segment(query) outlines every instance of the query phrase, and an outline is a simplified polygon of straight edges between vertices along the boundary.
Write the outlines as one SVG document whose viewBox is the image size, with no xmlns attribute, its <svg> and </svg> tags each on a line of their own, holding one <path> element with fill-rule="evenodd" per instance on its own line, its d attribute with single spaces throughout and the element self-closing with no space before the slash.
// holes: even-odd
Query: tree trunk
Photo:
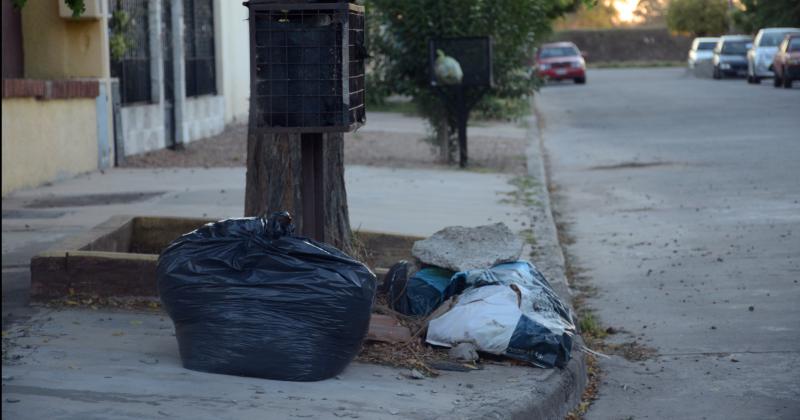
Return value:
<svg viewBox="0 0 800 420">
<path fill-rule="evenodd" d="M 245 216 L 257 216 L 268 215 L 276 211 L 289 211 L 292 215 L 298 232 L 304 232 L 303 207 L 301 134 L 284 134 L 260 133 L 250 130 L 248 134 L 248 144 L 245 207 Z M 352 253 L 352 234 L 350 226 L 344 177 L 344 141 L 342 133 L 327 133 L 322 135 L 322 187 L 316 189 L 323 194 L 317 199 L 324 203 L 323 230 L 321 240 L 334 246 L 348 253 Z"/>
</svg>

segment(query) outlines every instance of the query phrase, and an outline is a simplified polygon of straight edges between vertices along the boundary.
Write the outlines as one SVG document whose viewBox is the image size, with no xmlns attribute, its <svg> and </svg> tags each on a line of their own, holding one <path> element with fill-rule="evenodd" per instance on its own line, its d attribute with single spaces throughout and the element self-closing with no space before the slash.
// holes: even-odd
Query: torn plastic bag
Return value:
<svg viewBox="0 0 800 420">
<path fill-rule="evenodd" d="M 308 381 L 325 379 L 339 374 L 358 352 L 368 329 L 376 282 L 375 276 L 366 266 L 327 244 L 294 236 L 289 213 L 276 213 L 269 221 L 259 218 L 230 219 L 206 225 L 177 239 L 160 255 L 157 272 L 159 293 L 165 309 L 174 322 L 183 367 L 199 371 L 285 380 Z"/>
<path fill-rule="evenodd" d="M 455 306 L 443 315 L 431 321 L 428 326 L 427 343 L 450 347 L 462 342 L 473 342 L 479 350 L 528 362 L 541 367 L 563 367 L 569 361 L 575 328 L 572 323 L 569 309 L 550 288 L 549 284 L 533 265 L 524 260 L 512 263 L 504 263 L 486 270 L 474 270 L 455 274 L 453 289 L 457 290 L 466 285 Z"/>
<path fill-rule="evenodd" d="M 450 296 L 445 294 L 449 287 L 453 272 L 448 270 L 436 267 L 423 268 L 412 275 L 408 277 L 409 265 L 408 261 L 400 261 L 391 268 L 387 274 L 382 288 L 389 298 L 390 307 L 399 312 L 406 315 L 422 317 L 431 313 L 444 301 Z"/>
</svg>

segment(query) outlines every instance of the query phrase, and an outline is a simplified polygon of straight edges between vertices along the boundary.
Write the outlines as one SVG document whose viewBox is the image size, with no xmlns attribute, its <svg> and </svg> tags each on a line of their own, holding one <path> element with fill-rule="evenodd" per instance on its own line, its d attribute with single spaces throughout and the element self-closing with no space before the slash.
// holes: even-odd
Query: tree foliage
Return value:
<svg viewBox="0 0 800 420">
<path fill-rule="evenodd" d="M 557 21 L 556 26 L 557 30 L 582 29 L 605 29 L 615 27 L 619 20 L 617 11 L 612 0 L 600 0 L 593 4 L 582 5 L 573 13 L 569 13 Z"/>
<path fill-rule="evenodd" d="M 747 32 L 752 33 L 762 28 L 769 27 L 800 27 L 800 1 L 794 0 L 741 0 L 741 8 L 734 13 L 734 20 L 739 28 Z"/>
<path fill-rule="evenodd" d="M 667 8 L 666 21 L 668 28 L 673 31 L 693 34 L 697 36 L 716 35 L 722 34 L 726 32 L 729 26 L 728 0 L 672 0 Z"/>
<path fill-rule="evenodd" d="M 493 72 L 495 87 L 478 105 L 479 110 L 501 114 L 518 108 L 538 86 L 537 81 L 526 72 L 531 61 L 533 46 L 550 34 L 553 20 L 588 0 L 365 0 L 368 14 L 369 48 L 372 56 L 368 78 L 370 101 L 380 101 L 388 92 L 412 96 L 421 114 L 429 119 L 432 127 L 442 127 L 439 123 L 447 118 L 451 136 L 455 125 L 455 116 L 447 110 L 440 98 L 429 89 L 429 76 L 428 42 L 434 38 L 476 36 L 491 36 L 493 40 Z"/>
<path fill-rule="evenodd" d="M 640 21 L 642 24 L 649 25 L 661 25 L 664 23 L 668 0 L 639 0 L 635 9 L 634 14 Z"/>
<path fill-rule="evenodd" d="M 73 17 L 78 17 L 85 12 L 85 0 L 65 0 L 65 4 L 71 9 L 73 13 Z M 13 5 L 17 8 L 20 9 L 25 6 L 28 0 L 12 0 Z"/>
</svg>

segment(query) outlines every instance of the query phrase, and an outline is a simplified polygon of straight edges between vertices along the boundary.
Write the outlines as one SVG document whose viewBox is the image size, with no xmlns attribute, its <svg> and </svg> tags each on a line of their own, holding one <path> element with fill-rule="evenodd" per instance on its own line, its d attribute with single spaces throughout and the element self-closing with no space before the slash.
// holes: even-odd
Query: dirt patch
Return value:
<svg viewBox="0 0 800 420">
<path fill-rule="evenodd" d="M 670 162 L 624 162 L 617 164 L 611 165 L 607 165 L 595 166 L 588 169 L 593 170 L 609 170 L 628 169 L 649 168 L 647 167 L 668 166 L 674 164 Z"/>
<path fill-rule="evenodd" d="M 246 165 L 247 137 L 247 124 L 236 124 L 228 126 L 224 132 L 219 135 L 195 141 L 188 144 L 181 150 L 163 149 L 142 154 L 126 157 L 123 167 L 138 168 L 171 167 L 238 167 Z"/>
<path fill-rule="evenodd" d="M 100 194 L 91 194 L 55 197 L 50 197 L 38 199 L 24 207 L 31 208 L 77 207 L 98 205 L 127 204 L 146 200 L 164 194 L 165 191 L 157 192 L 136 192 L 122 193 Z"/>
<path fill-rule="evenodd" d="M 350 164 L 405 168 L 452 168 L 456 165 L 444 165 L 438 162 L 438 151 L 424 140 L 425 135 L 420 134 L 370 131 L 360 131 L 345 135 L 345 163 Z M 243 124 L 229 126 L 221 135 L 188 143 L 183 150 L 173 150 L 165 149 L 127 157 L 124 166 L 131 168 L 190 167 L 242 167 L 246 165 L 247 147 L 247 126 Z M 520 174 L 526 173 L 526 155 L 527 139 L 502 137 L 470 136 L 469 145 L 470 169 Z"/>
</svg>

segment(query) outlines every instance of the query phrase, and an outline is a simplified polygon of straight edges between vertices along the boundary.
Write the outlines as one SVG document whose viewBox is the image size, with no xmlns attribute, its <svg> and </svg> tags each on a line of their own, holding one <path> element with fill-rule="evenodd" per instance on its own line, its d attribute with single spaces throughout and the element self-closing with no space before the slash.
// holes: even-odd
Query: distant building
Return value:
<svg viewBox="0 0 800 420">
<path fill-rule="evenodd" d="M 86 13 L 75 19 L 62 0 L 29 0 L 21 11 L 14 8 L 12 0 L 2 0 L 3 61 L 2 138 L 2 194 L 120 163 L 127 156 L 167 147 L 178 147 L 191 141 L 220 133 L 227 123 L 247 120 L 249 95 L 249 40 L 246 8 L 239 2 L 224 0 L 86 0 Z"/>
</svg>

